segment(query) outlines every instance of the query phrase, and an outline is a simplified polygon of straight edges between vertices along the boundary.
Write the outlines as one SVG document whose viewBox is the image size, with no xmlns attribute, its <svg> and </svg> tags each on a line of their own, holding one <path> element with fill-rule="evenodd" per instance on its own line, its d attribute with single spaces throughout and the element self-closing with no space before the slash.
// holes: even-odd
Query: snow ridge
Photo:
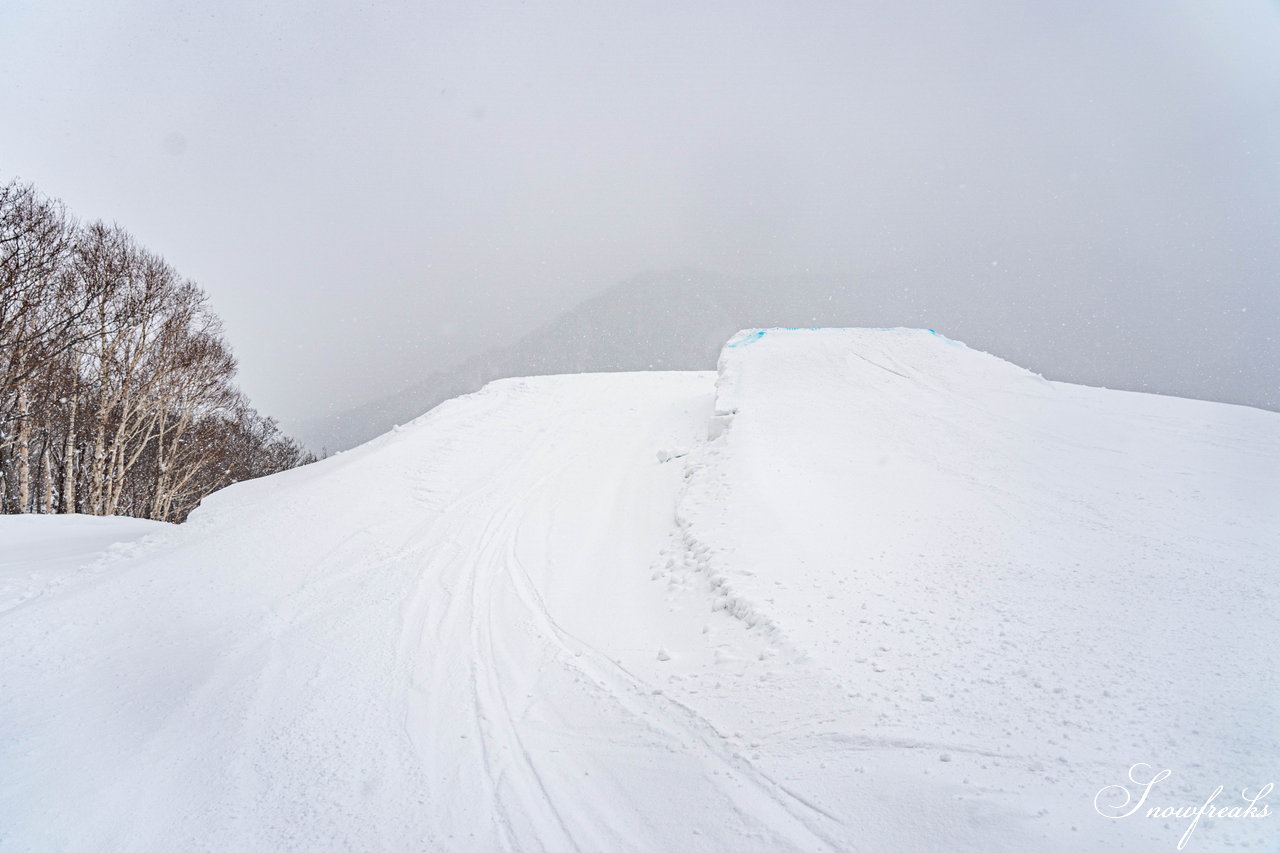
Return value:
<svg viewBox="0 0 1280 853">
<path fill-rule="evenodd" d="M 717 499 L 716 492 L 723 490 L 723 483 L 717 480 L 714 459 L 718 449 L 712 444 L 706 444 L 693 451 L 686 462 L 683 474 L 685 483 L 677 500 L 675 519 L 677 527 L 677 555 L 667 559 L 665 569 L 678 574 L 702 577 L 713 596 L 712 612 L 723 611 L 744 623 L 749 629 L 757 629 L 775 645 L 787 647 L 785 638 L 775 622 L 748 598 L 735 591 L 735 583 L 727 563 L 717 559 L 717 553 L 713 547 L 700 539 L 697 507 L 704 503 L 714 503 Z"/>
</svg>

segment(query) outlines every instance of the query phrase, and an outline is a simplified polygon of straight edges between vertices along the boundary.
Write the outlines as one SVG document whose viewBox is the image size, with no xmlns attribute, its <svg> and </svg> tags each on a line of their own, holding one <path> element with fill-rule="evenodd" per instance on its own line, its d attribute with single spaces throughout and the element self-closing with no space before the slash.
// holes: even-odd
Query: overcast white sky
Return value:
<svg viewBox="0 0 1280 853">
<path fill-rule="evenodd" d="M 241 382 L 261 409 L 291 419 L 366 400 L 532 327 L 594 292 L 644 270 L 700 266 L 731 273 L 852 272 L 907 257 L 938 264 L 978 257 L 1015 267 L 1030 300 L 1044 271 L 1098 249 L 1100 277 L 1081 289 L 1169 286 L 1175 310 L 1241 314 L 1241 337 L 1272 335 L 1280 308 L 1280 6 L 1265 0 L 1040 0 L 1036 2 L 632 3 L 221 2 L 4 0 L 0 5 L 0 180 L 21 175 L 87 218 L 115 219 L 206 287 L 242 362 Z M 1142 270 L 1141 282 L 1110 280 L 1105 258 Z"/>
</svg>

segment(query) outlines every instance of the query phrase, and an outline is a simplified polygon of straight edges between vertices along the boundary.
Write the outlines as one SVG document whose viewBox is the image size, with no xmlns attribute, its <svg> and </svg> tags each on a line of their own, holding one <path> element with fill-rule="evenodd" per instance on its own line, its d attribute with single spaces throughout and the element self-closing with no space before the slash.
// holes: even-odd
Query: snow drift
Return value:
<svg viewBox="0 0 1280 853">
<path fill-rule="evenodd" d="M 923 330 L 750 330 L 725 346 L 718 372 L 557 376 L 496 382 L 348 454 L 218 493 L 188 521 L 59 571 L 59 582 L 25 585 L 0 621 L 0 849 L 453 850 L 1171 850 L 1191 820 L 1103 817 L 1094 798 L 1141 762 L 1173 771 L 1151 794 L 1152 806 L 1198 805 L 1220 784 L 1222 806 L 1274 779 L 1280 706 L 1269 648 L 1277 641 L 1275 559 L 1280 550 L 1280 417 L 1254 409 L 1058 384 Z M 7 577 L 46 576 L 61 557 L 0 517 L 0 566 Z M 1279 818 L 1199 820 L 1187 847 L 1275 843 Z"/>
</svg>

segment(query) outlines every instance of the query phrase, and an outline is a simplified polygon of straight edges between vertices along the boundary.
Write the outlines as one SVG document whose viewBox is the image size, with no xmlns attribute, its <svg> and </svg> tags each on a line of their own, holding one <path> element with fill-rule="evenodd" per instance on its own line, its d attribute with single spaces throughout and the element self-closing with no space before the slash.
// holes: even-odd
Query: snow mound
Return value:
<svg viewBox="0 0 1280 853">
<path fill-rule="evenodd" d="M 898 328 L 894 329 L 754 329 L 741 331 L 727 342 L 718 362 L 717 411 L 733 412 L 745 395 L 789 393 L 798 377 L 805 377 L 800 388 L 818 383 L 828 387 L 835 397 L 846 398 L 908 383 L 968 393 L 1019 393 L 1029 384 L 1044 386 L 1043 378 L 988 354 L 979 352 L 930 330 Z"/>
<path fill-rule="evenodd" d="M 915 765 L 921 784 L 1009 807 L 1034 822 L 1037 845 L 1172 846 L 1189 820 L 1172 833 L 1157 820 L 1107 821 L 1093 811 L 1089 796 L 1142 762 L 1171 768 L 1179 786 L 1159 792 L 1161 804 L 1197 806 L 1221 783 L 1233 805 L 1272 779 L 1280 752 L 1280 683 L 1268 649 L 1280 638 L 1274 570 L 1280 546 L 1280 416 L 1255 409 L 1055 383 L 924 329 L 744 330 L 727 343 L 720 359 L 711 440 L 695 448 L 679 507 L 684 574 L 704 577 L 727 611 L 768 630 L 776 644 L 832 680 L 829 698 L 810 687 L 813 713 L 828 722 L 791 742 L 828 745 L 828 760 L 864 766 L 871 756 L 891 756 L 892 773 Z M 1225 820 L 1198 830 L 1207 846 L 1277 838 L 1277 827 L 1264 821 Z"/>
</svg>

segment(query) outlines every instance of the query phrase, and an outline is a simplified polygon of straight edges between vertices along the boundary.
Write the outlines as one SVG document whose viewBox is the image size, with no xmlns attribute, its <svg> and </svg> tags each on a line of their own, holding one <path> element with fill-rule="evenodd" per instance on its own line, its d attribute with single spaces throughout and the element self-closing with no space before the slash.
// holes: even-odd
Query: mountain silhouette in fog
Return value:
<svg viewBox="0 0 1280 853">
<path fill-rule="evenodd" d="M 353 447 L 422 414 L 447 399 L 474 391 L 497 378 L 587 372 L 714 369 L 721 345 L 738 329 L 757 327 L 922 327 L 937 331 L 1061 381 L 1280 409 L 1280 341 L 1267 339 L 1276 352 L 1251 352 L 1243 342 L 1259 336 L 1240 334 L 1241 316 L 1170 312 L 1171 294 L 1154 285 L 1130 289 L 1120 300 L 1105 282 L 1091 288 L 1074 281 L 1069 289 L 1039 280 L 1030 288 L 1014 273 L 986 263 L 948 271 L 917 266 L 848 276 L 734 277 L 698 269 L 642 274 L 594 296 L 509 345 L 491 349 L 449 368 L 426 372 L 422 379 L 398 392 L 331 415 L 309 419 L 296 432 L 311 448 L 338 451 Z M 1156 325 L 1146 319 L 1159 314 L 1166 320 Z"/>
</svg>

